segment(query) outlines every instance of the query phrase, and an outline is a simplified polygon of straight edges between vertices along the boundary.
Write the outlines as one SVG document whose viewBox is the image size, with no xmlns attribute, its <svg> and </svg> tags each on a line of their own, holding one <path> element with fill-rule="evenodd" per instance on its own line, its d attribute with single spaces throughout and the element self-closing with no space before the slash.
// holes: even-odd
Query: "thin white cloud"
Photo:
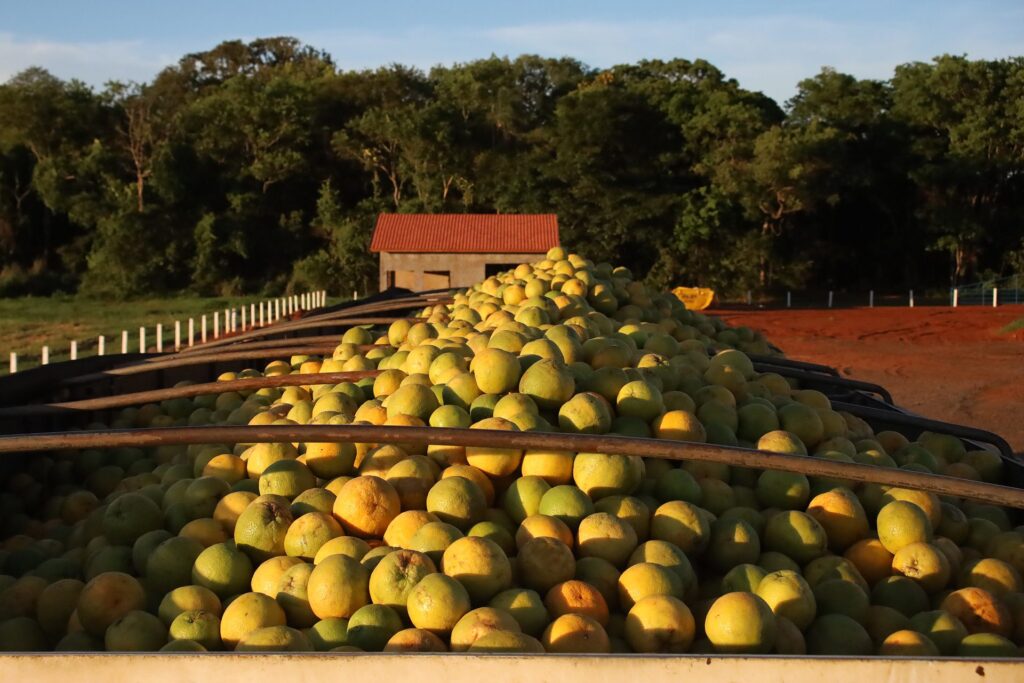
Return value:
<svg viewBox="0 0 1024 683">
<path fill-rule="evenodd" d="M 476 28 L 463 25 L 441 27 L 401 26 L 388 30 L 320 28 L 292 33 L 309 45 L 326 50 L 342 69 L 370 68 L 397 62 L 422 68 L 485 57 L 491 54 L 515 56 L 524 52 L 554 57 L 571 56 L 598 68 L 645 59 L 705 58 L 744 87 L 765 92 L 781 103 L 795 94 L 797 83 L 827 65 L 862 78 L 887 79 L 899 63 L 930 59 L 940 53 L 966 54 L 974 58 L 994 58 L 1024 54 L 1024 35 L 1015 29 L 1024 19 L 1022 10 L 958 14 L 949 12 L 933 21 L 835 21 L 801 15 L 737 16 L 708 17 L 691 20 L 583 20 Z M 192 38 L 189 45 L 156 45 L 142 40 L 70 43 L 36 40 L 0 33 L 0 81 L 29 66 L 41 65 L 62 78 L 76 77 L 97 86 L 111 79 L 146 80 L 187 52 L 213 47 L 219 40 L 245 36 L 229 36 L 201 41 Z"/>
<path fill-rule="evenodd" d="M 42 66 L 57 76 L 66 79 L 75 78 L 94 85 L 100 85 L 109 80 L 149 80 L 163 67 L 176 61 L 178 56 L 152 54 L 152 49 L 142 40 L 93 42 L 59 42 L 43 40 L 20 39 L 9 33 L 0 33 L 0 83 L 31 66 Z"/>
<path fill-rule="evenodd" d="M 358 69 L 371 68 L 396 63 L 427 69 L 438 64 L 445 64 L 489 56 L 490 48 L 481 45 L 478 33 L 458 27 L 452 27 L 443 31 L 428 27 L 409 27 L 385 33 L 376 31 L 358 29 L 302 31 L 296 32 L 295 36 L 307 44 L 326 51 L 341 69 Z"/>
<path fill-rule="evenodd" d="M 1024 54 L 1024 38 L 996 18 L 963 31 L 955 24 L 948 35 L 937 32 L 935 27 L 921 24 L 869 22 L 838 22 L 798 16 L 772 16 L 744 18 L 726 17 L 681 21 L 572 22 L 527 24 L 497 28 L 486 32 L 490 39 L 507 50 L 534 51 L 544 54 L 570 54 L 598 67 L 648 58 L 705 58 L 746 87 L 764 91 L 781 102 L 793 95 L 798 81 L 815 74 L 823 66 L 831 66 L 863 78 L 888 79 L 896 65 L 915 60 L 928 60 L 942 52 L 965 53 L 974 58 L 993 58 Z"/>
</svg>

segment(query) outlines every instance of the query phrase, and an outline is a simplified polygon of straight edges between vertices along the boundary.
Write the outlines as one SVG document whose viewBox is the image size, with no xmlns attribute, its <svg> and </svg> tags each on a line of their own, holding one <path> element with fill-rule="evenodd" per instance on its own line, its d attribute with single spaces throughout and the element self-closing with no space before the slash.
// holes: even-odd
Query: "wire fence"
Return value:
<svg viewBox="0 0 1024 683">
<path fill-rule="evenodd" d="M 996 306 L 1006 304 L 1021 304 L 1024 300 L 1024 276 L 1018 274 L 1010 276 L 994 279 L 956 288 L 950 289 L 950 305 L 969 305 Z"/>
<path fill-rule="evenodd" d="M 868 290 L 858 291 L 842 290 L 796 291 L 779 292 L 770 294 L 757 294 L 752 291 L 745 296 L 717 298 L 711 308 L 723 307 L 727 308 L 816 309 L 837 308 L 943 306 L 949 305 L 947 295 L 941 290 L 915 290 L 911 289 L 897 292 Z"/>
</svg>

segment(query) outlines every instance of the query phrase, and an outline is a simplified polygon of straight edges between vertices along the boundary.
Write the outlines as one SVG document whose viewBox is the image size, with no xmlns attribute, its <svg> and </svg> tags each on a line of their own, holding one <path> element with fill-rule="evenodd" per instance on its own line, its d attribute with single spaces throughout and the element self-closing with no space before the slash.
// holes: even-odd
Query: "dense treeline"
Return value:
<svg viewBox="0 0 1024 683">
<path fill-rule="evenodd" d="M 827 69 L 799 84 L 798 94 L 782 108 L 763 94 L 747 91 L 706 61 L 648 61 L 597 71 L 569 58 L 485 59 L 424 72 L 398 65 L 362 72 L 340 71 L 325 54 L 288 38 L 223 43 L 207 52 L 187 56 L 146 84 L 111 83 L 101 92 L 33 68 L 0 85 L 0 296 L 65 290 L 112 297 L 185 290 L 204 294 L 277 293 L 289 286 L 368 291 L 375 281 L 375 261 L 366 250 L 377 212 L 557 212 L 565 243 L 597 258 L 627 263 L 655 284 L 702 283 L 730 292 L 807 287 L 845 288 L 935 286 L 1024 269 L 1024 58 L 978 62 L 950 56 L 899 66 L 889 82 L 862 80 Z"/>
</svg>

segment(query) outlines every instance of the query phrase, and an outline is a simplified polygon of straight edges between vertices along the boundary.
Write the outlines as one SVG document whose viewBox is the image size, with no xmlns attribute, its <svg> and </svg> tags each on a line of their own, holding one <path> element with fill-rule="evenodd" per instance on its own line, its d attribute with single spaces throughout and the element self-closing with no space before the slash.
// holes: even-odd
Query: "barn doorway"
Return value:
<svg viewBox="0 0 1024 683">
<path fill-rule="evenodd" d="M 450 287 L 450 271 L 424 271 L 423 276 L 423 290 L 446 289 Z"/>
</svg>

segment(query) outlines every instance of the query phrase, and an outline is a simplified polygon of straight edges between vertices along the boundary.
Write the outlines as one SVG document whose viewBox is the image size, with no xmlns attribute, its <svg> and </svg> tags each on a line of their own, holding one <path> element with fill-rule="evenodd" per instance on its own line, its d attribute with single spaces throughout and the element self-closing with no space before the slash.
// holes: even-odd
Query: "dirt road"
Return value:
<svg viewBox="0 0 1024 683">
<path fill-rule="evenodd" d="M 891 391 L 897 404 L 928 417 L 979 427 L 998 433 L 1008 440 L 1017 452 L 1024 452 L 1024 329 L 1008 335 L 999 331 L 1008 324 L 1024 316 L 1024 306 L 1007 306 L 996 309 L 977 307 L 948 307 L 761 310 L 731 310 L 709 311 L 734 325 L 744 325 L 763 330 L 769 339 L 793 358 L 836 366 L 844 375 L 881 384 Z"/>
</svg>

